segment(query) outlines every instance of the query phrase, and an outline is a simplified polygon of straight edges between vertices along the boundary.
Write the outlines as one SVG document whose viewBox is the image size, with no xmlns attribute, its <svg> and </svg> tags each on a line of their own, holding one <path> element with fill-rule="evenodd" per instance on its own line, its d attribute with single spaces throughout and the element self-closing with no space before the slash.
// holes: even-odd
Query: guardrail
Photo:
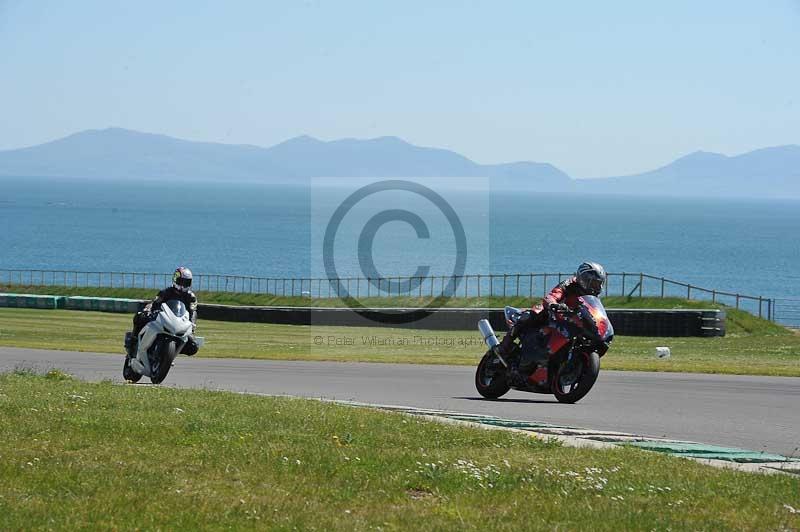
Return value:
<svg viewBox="0 0 800 532">
<path fill-rule="evenodd" d="M 572 273 L 514 273 L 510 274 L 473 274 L 455 277 L 451 276 L 408 277 L 398 276 L 379 278 L 349 277 L 331 280 L 311 277 L 280 278 L 214 274 L 195 274 L 195 291 L 268 294 L 279 296 L 301 296 L 313 298 L 340 298 L 348 294 L 356 298 L 403 296 L 432 297 L 446 292 L 448 296 L 478 297 L 489 296 L 522 296 L 532 298 L 546 294 L 557 282 L 570 277 Z M 776 320 L 774 299 L 710 289 L 645 273 L 617 272 L 609 273 L 604 295 L 650 297 L 675 297 L 706 300 L 745 310 L 764 318 Z M 161 289 L 171 283 L 171 274 L 139 272 L 94 272 L 63 270 L 34 270 L 0 269 L 0 284 L 11 285 Z"/>
</svg>

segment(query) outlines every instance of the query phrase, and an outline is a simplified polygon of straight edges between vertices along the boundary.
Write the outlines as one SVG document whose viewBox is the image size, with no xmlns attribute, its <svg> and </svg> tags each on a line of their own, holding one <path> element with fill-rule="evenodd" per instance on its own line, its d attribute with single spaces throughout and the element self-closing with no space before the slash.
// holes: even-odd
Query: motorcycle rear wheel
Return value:
<svg viewBox="0 0 800 532">
<path fill-rule="evenodd" d="M 153 375 L 150 377 L 152 384 L 160 384 L 166 377 L 171 367 L 173 362 L 177 355 L 177 346 L 175 340 L 167 340 L 159 343 L 157 349 L 160 351 L 156 353 L 156 358 L 157 363 L 152 366 Z"/>
<path fill-rule="evenodd" d="M 476 370 L 475 379 L 476 390 L 484 397 L 490 399 L 495 399 L 500 397 L 509 391 L 510 387 L 507 382 L 505 368 L 495 354 L 489 349 L 481 360 Z"/>
<path fill-rule="evenodd" d="M 570 368 L 566 361 L 562 359 L 557 362 L 552 379 L 552 392 L 559 402 L 572 404 L 583 398 L 591 389 L 595 383 L 599 374 L 600 364 L 599 354 L 592 352 L 577 360 L 572 363 L 581 365 L 577 368 Z M 577 370 L 577 375 L 572 374 Z M 566 374 L 570 369 L 574 370 Z"/>
</svg>

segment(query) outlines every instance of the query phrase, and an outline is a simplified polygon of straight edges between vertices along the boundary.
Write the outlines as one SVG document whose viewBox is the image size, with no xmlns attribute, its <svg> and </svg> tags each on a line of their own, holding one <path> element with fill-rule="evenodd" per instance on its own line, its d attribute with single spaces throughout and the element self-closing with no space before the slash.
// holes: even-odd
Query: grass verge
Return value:
<svg viewBox="0 0 800 532">
<path fill-rule="evenodd" d="M 474 529 L 478 530 L 561 529 L 622 530 L 687 529 L 786 530 L 800 527 L 800 479 L 786 475 L 759 475 L 715 469 L 682 459 L 626 448 L 603 451 L 568 448 L 519 434 L 446 425 L 411 417 L 297 399 L 257 397 L 215 392 L 80 382 L 53 370 L 46 377 L 23 373 L 0 375 L 0 529 L 174 529 L 433 530 Z"/>
<path fill-rule="evenodd" d="M 474 365 L 486 349 L 477 331 L 436 331 L 384 328 L 328 327 L 246 323 L 217 322 L 200 319 L 198 331 L 208 342 L 198 356 L 282 360 L 313 360 Z M 794 376 L 800 376 L 800 336 L 781 330 L 775 335 L 765 328 L 756 328 L 754 332 L 737 332 L 721 338 L 671 338 L 617 337 L 601 365 L 605 369 Z M 0 346 L 118 353 L 122 353 L 122 338 L 131 325 L 131 316 L 107 313 L 57 310 L 15 309 L 0 308 Z M 673 355 L 668 359 L 655 359 L 655 346 L 671 346 Z"/>
</svg>

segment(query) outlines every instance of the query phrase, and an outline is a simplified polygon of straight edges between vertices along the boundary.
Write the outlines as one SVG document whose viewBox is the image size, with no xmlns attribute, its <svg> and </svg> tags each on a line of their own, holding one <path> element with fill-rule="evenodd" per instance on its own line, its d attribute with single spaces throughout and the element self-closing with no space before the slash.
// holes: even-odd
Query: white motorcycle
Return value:
<svg viewBox="0 0 800 532">
<path fill-rule="evenodd" d="M 160 384 L 166 377 L 177 355 L 183 350 L 190 338 L 193 331 L 193 326 L 184 303 L 178 300 L 171 300 L 162 304 L 155 318 L 142 328 L 136 340 L 132 340 L 130 332 L 126 333 L 125 346 L 131 345 L 131 340 L 135 341 L 137 345 L 135 356 L 130 353 L 131 349 L 128 349 L 123 369 L 123 376 L 126 381 L 137 382 L 144 376 L 148 376 L 153 384 Z M 195 338 L 198 348 L 203 342 L 203 338 Z"/>
</svg>

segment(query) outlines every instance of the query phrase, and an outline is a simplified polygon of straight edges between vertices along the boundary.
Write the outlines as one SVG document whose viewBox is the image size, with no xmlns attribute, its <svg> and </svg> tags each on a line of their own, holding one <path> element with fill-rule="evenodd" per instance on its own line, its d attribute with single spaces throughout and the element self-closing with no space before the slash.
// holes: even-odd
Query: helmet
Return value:
<svg viewBox="0 0 800 532">
<path fill-rule="evenodd" d="M 576 274 L 577 281 L 580 287 L 588 294 L 595 295 L 600 295 L 607 277 L 605 270 L 600 264 L 593 262 L 583 262 L 578 268 Z"/>
<path fill-rule="evenodd" d="M 176 269 L 173 275 L 173 287 L 180 291 L 184 292 L 189 290 L 192 284 L 192 272 L 188 268 L 180 266 Z"/>
</svg>

